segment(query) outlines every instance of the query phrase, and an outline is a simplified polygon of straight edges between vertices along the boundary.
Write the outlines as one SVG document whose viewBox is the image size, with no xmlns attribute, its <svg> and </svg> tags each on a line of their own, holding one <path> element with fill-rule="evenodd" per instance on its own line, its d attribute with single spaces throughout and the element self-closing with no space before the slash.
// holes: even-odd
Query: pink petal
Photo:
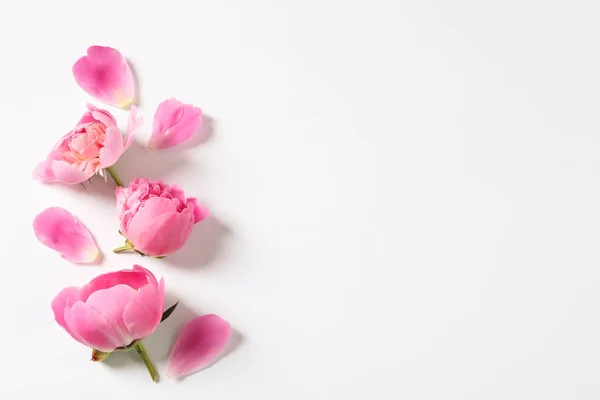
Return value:
<svg viewBox="0 0 600 400">
<path fill-rule="evenodd" d="M 87 51 L 87 55 L 79 59 L 73 66 L 72 71 L 77 84 L 90 95 L 98 100 L 111 105 L 122 107 L 126 107 L 133 102 L 134 94 L 134 82 L 132 73 L 126 60 L 119 51 L 111 47 L 99 46 L 90 46 Z"/>
<path fill-rule="evenodd" d="M 143 116 L 139 115 L 137 107 L 132 106 L 130 112 L 128 121 L 128 125 L 125 139 L 125 143 L 124 150 L 128 149 L 134 139 L 137 132 L 143 123 Z"/>
<path fill-rule="evenodd" d="M 154 332 L 160 323 L 164 307 L 164 281 L 162 278 L 158 287 L 151 285 L 147 285 L 141 288 L 124 309 L 123 318 L 125 325 L 134 339 L 142 339 L 148 336 Z"/>
<path fill-rule="evenodd" d="M 77 340 L 70 331 L 66 322 L 64 316 L 65 309 L 70 308 L 74 303 L 80 299 L 80 288 L 76 287 L 67 287 L 60 292 L 53 300 L 51 304 L 52 309 L 55 317 L 56 322 L 72 336 Z"/>
<path fill-rule="evenodd" d="M 107 318 L 95 309 L 82 301 L 77 301 L 71 308 L 65 310 L 65 320 L 71 332 L 80 338 L 83 343 L 100 351 L 111 352 L 116 348 L 126 345 L 118 331 Z"/>
<path fill-rule="evenodd" d="M 149 256 L 157 257 L 160 256 L 165 256 L 178 250 L 184 245 L 191 233 L 193 226 L 192 216 L 185 212 L 179 213 L 173 212 L 165 213 L 153 219 L 145 225 L 143 223 L 144 219 L 140 218 L 140 211 L 132 219 L 128 231 L 128 237 L 133 243 L 136 249 Z"/>
<path fill-rule="evenodd" d="M 109 288 L 121 284 L 128 285 L 136 291 L 149 283 L 155 285 L 156 285 L 156 279 L 151 272 L 139 266 L 134 266 L 133 270 L 123 270 L 106 273 L 98 276 L 82 287 L 80 297 L 82 301 L 86 301 L 90 295 L 96 291 Z"/>
<path fill-rule="evenodd" d="M 202 369 L 214 361 L 225 346 L 230 335 L 231 329 L 229 323 L 217 315 L 212 314 L 195 318 L 184 327 L 179 334 L 170 353 L 167 369 L 167 375 L 172 378 L 184 376 Z"/>
<path fill-rule="evenodd" d="M 95 172 L 89 173 L 84 172 L 71 165 L 64 161 L 54 160 L 51 165 L 55 176 L 57 180 L 63 183 L 70 184 L 76 184 L 81 183 L 87 180 L 93 176 Z"/>
<path fill-rule="evenodd" d="M 187 204 L 188 208 L 192 207 L 193 208 L 194 216 L 194 222 L 197 223 L 209 217 L 210 213 L 209 209 L 205 206 L 199 203 L 196 198 L 190 198 L 188 199 L 187 200 Z"/>
<path fill-rule="evenodd" d="M 125 325 L 123 313 L 126 307 L 132 299 L 136 297 L 137 291 L 125 284 L 120 284 L 106 289 L 99 290 L 92 293 L 85 302 L 104 316 L 117 331 L 122 339 L 122 343 L 129 344 L 135 339 Z M 153 286 L 147 285 L 148 286 L 153 288 Z"/>
<path fill-rule="evenodd" d="M 52 169 L 52 160 L 47 160 L 40 162 L 36 167 L 34 171 L 34 178 L 42 181 L 51 182 L 56 182 L 57 179 Z"/>
<path fill-rule="evenodd" d="M 59 252 L 63 258 L 76 263 L 90 263 L 95 261 L 99 254 L 99 251 L 90 232 L 82 225 L 78 219 L 65 209 L 57 207 L 51 207 L 38 214 L 34 220 L 33 225 L 35 234 L 39 241 L 45 245 Z"/>
<path fill-rule="evenodd" d="M 185 105 L 175 99 L 168 99 L 159 105 L 154 116 L 153 127 L 153 132 L 148 144 L 148 147 L 153 150 L 160 150 L 173 147 L 191 138 L 201 125 L 201 109 L 189 104 Z"/>
<path fill-rule="evenodd" d="M 100 150 L 99 155 L 100 163 L 103 168 L 107 168 L 115 164 L 124 151 L 124 144 L 122 134 L 118 127 L 114 126 L 106 129 L 106 137 L 104 141 L 104 147 Z"/>
</svg>

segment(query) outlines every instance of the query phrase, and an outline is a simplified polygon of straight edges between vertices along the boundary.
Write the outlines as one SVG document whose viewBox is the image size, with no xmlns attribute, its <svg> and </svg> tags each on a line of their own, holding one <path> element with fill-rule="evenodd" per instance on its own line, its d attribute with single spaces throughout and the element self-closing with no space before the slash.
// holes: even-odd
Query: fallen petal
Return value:
<svg viewBox="0 0 600 400">
<path fill-rule="evenodd" d="M 35 234 L 39 241 L 48 247 L 58 251 L 63 258 L 76 263 L 90 263 L 95 261 L 99 254 L 99 251 L 91 234 L 71 213 L 64 209 L 59 207 L 51 207 L 38 214 L 34 220 L 33 225 Z"/>
<path fill-rule="evenodd" d="M 82 57 L 73 65 L 72 72 L 77 83 L 83 90 L 96 99 L 107 104 L 125 108 L 133 102 L 134 94 L 134 82 L 132 73 L 126 60 L 120 52 L 114 48 L 103 46 L 90 46 L 87 51 L 87 55 Z"/>
<path fill-rule="evenodd" d="M 231 332 L 230 324 L 219 316 L 211 314 L 195 318 L 191 321 L 180 331 L 172 349 L 169 357 L 167 369 L 167 375 L 172 378 L 180 377 L 200 370 L 212 363 L 224 348 Z"/>
<path fill-rule="evenodd" d="M 153 132 L 147 146 L 152 150 L 161 150 L 173 147 L 190 139 L 199 128 L 202 120 L 202 114 L 201 109 L 190 104 L 184 104 L 175 99 L 168 99 L 159 104 L 154 116 L 153 125 Z"/>
</svg>

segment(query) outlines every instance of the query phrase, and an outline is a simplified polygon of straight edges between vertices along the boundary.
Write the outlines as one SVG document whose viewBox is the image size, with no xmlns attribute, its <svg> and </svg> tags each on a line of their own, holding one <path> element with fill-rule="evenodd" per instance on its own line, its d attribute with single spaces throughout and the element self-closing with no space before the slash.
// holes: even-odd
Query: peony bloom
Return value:
<svg viewBox="0 0 600 400">
<path fill-rule="evenodd" d="M 129 250 L 134 250 L 145 255 L 155 257 L 163 257 L 178 250 L 184 245 L 191 233 L 193 226 L 209 216 L 209 211 L 194 198 L 186 198 L 182 189 L 176 185 L 171 186 L 160 181 L 152 181 L 145 178 L 136 178 L 126 188 L 116 187 L 117 209 L 120 221 L 120 233 L 127 239 L 125 245 L 114 250 L 114 252 Z"/>
<path fill-rule="evenodd" d="M 37 165 L 33 176 L 45 182 L 60 182 L 68 184 L 75 184 L 83 182 L 97 173 L 106 177 L 105 170 L 120 184 L 110 167 L 115 164 L 124 151 L 128 148 L 133 141 L 136 131 L 141 124 L 142 120 L 137 114 L 137 109 L 132 107 L 129 118 L 128 130 L 125 139 L 119 129 L 113 116 L 107 111 L 96 108 L 92 105 L 88 105 L 88 110 L 82 117 L 74 129 L 61 138 L 44 161 Z"/>
<path fill-rule="evenodd" d="M 158 282 L 152 272 L 136 264 L 131 270 L 123 270 L 100 275 L 82 287 L 66 287 L 53 300 L 51 306 L 57 323 L 77 341 L 93 349 L 95 357 L 93 359 L 102 359 L 115 350 L 123 350 L 135 348 L 144 360 L 155 381 L 156 374 L 140 341 L 154 332 L 160 323 L 164 307 L 164 280 Z M 105 354 L 101 357 L 96 357 L 97 354 Z"/>
<path fill-rule="evenodd" d="M 173 147 L 191 138 L 201 125 L 202 115 L 201 109 L 190 104 L 184 104 L 175 99 L 169 99 L 162 102 L 158 107 L 154 116 L 152 134 L 147 147 L 152 150 L 161 150 Z"/>
</svg>

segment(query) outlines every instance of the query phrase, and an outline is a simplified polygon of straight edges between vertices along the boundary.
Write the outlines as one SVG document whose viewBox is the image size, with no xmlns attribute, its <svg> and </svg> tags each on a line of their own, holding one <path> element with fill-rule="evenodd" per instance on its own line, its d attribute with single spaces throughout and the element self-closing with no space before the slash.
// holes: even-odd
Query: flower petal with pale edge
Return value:
<svg viewBox="0 0 600 400">
<path fill-rule="evenodd" d="M 184 104 L 175 99 L 169 99 L 162 102 L 158 107 L 155 113 L 153 123 L 153 132 L 147 146 L 152 150 L 161 150 L 173 147 L 190 139 L 199 128 L 202 121 L 202 114 L 201 109 L 190 104 Z"/>
<path fill-rule="evenodd" d="M 90 232 L 82 225 L 78 219 L 65 209 L 58 207 L 52 207 L 45 210 L 36 216 L 33 223 L 34 232 L 38 240 L 48 247 L 58 251 L 63 258 L 76 263 L 93 263 L 99 255 L 99 251 L 93 238 Z"/>
<path fill-rule="evenodd" d="M 170 354 L 167 369 L 167 375 L 172 378 L 180 377 L 201 370 L 213 362 L 221 352 L 226 344 L 231 332 L 230 324 L 219 316 L 212 314 L 195 318 L 189 322 L 181 331 L 178 335 Z"/>
<path fill-rule="evenodd" d="M 104 103 L 124 108 L 128 106 L 133 102 L 134 94 L 134 82 L 131 70 L 126 60 L 120 52 L 114 48 L 103 46 L 90 46 L 87 51 L 87 55 L 82 57 L 73 65 L 72 72 L 77 83 L 83 90 L 96 99 Z"/>
</svg>

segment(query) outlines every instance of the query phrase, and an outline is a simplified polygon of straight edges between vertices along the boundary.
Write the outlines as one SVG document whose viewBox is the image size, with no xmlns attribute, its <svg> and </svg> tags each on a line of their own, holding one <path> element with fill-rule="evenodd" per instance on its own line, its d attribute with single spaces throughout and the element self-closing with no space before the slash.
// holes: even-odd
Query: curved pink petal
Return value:
<svg viewBox="0 0 600 400">
<path fill-rule="evenodd" d="M 64 329 L 73 336 L 69 329 L 64 317 L 64 310 L 71 307 L 74 303 L 80 299 L 80 293 L 81 289 L 77 287 L 67 287 L 60 292 L 53 300 L 51 304 L 51 307 L 55 317 L 56 322 Z"/>
<path fill-rule="evenodd" d="M 137 132 L 143 123 L 143 117 L 139 113 L 137 107 L 132 106 L 129 114 L 128 125 L 125 139 L 125 143 L 124 150 L 128 149 L 134 139 Z"/>
<path fill-rule="evenodd" d="M 76 184 L 81 183 L 87 180 L 93 176 L 95 172 L 87 173 L 80 170 L 71 165 L 64 161 L 53 160 L 51 164 L 52 169 L 55 176 L 58 181 L 68 184 Z"/>
<path fill-rule="evenodd" d="M 118 127 L 114 126 L 110 127 L 106 130 L 106 137 L 104 143 L 104 147 L 100 149 L 99 154 L 100 164 L 103 168 L 107 168 L 115 164 L 124 151 L 124 146 L 123 137 L 121 132 Z"/>
<path fill-rule="evenodd" d="M 169 99 L 162 102 L 158 107 L 153 119 L 153 132 L 148 144 L 148 147 L 153 150 L 160 150 L 173 147 L 191 138 L 201 125 L 202 116 L 201 109 L 189 104 L 184 104 L 175 99 Z"/>
<path fill-rule="evenodd" d="M 73 334 L 81 339 L 82 343 L 101 351 L 110 352 L 116 348 L 127 345 L 117 330 L 108 319 L 94 308 L 87 304 L 81 301 L 77 301 L 71 308 L 65 310 L 65 320 L 69 328 Z"/>
<path fill-rule="evenodd" d="M 184 376 L 202 369 L 212 363 L 223 349 L 226 344 L 231 332 L 230 324 L 219 316 L 212 314 L 195 318 L 189 322 L 181 331 L 178 335 L 170 354 L 167 369 L 167 375 L 172 378 Z"/>
<path fill-rule="evenodd" d="M 64 209 L 59 207 L 51 207 L 38 214 L 34 220 L 33 225 L 35 234 L 39 241 L 48 247 L 58 251 L 62 257 L 70 261 L 78 263 L 90 263 L 95 261 L 99 254 L 99 251 L 91 234 L 71 213 Z"/>
<path fill-rule="evenodd" d="M 141 269 L 125 270 L 121 270 L 100 275 L 93 279 L 87 284 L 82 287 L 80 297 L 82 301 L 86 301 L 90 295 L 96 291 L 109 288 L 121 284 L 127 285 L 136 290 L 150 283 L 156 282 L 156 279 L 150 271 L 138 266 Z"/>
<path fill-rule="evenodd" d="M 136 249 L 149 256 L 157 257 L 167 255 L 178 250 L 183 246 L 190 235 L 193 227 L 193 216 L 185 212 L 167 212 L 145 223 L 146 219 L 140 216 L 141 210 L 131 220 L 128 230 L 128 238 L 135 238 L 133 244 Z"/>
<path fill-rule="evenodd" d="M 80 58 L 73 66 L 72 71 L 77 84 L 87 93 L 98 100 L 108 104 L 125 108 L 133 102 L 134 94 L 134 82 L 132 73 L 126 60 L 120 52 L 114 48 L 103 46 L 90 46 L 87 51 L 87 55 Z"/>
<path fill-rule="evenodd" d="M 164 281 L 162 278 L 158 287 L 151 285 L 147 285 L 141 288 L 126 306 L 122 317 L 125 325 L 134 339 L 142 339 L 148 336 L 154 332 L 160 323 L 164 307 Z"/>
<path fill-rule="evenodd" d="M 51 182 L 56 182 L 57 179 L 52 169 L 52 160 L 47 159 L 39 163 L 36 167 L 34 171 L 34 178 L 42 181 Z"/>
<path fill-rule="evenodd" d="M 187 201 L 187 207 L 193 209 L 194 217 L 194 222 L 197 223 L 209 217 L 210 213 L 209 209 L 205 206 L 198 202 L 196 198 L 188 198 Z"/>
<path fill-rule="evenodd" d="M 122 338 L 122 342 L 128 345 L 135 339 L 127 327 L 124 321 L 124 317 L 123 313 L 128 303 L 137 296 L 137 291 L 125 284 L 121 284 L 105 289 L 99 290 L 92 293 L 85 302 L 104 316 L 111 324 Z M 142 291 L 146 287 L 154 287 L 150 285 L 141 288 Z"/>
</svg>

